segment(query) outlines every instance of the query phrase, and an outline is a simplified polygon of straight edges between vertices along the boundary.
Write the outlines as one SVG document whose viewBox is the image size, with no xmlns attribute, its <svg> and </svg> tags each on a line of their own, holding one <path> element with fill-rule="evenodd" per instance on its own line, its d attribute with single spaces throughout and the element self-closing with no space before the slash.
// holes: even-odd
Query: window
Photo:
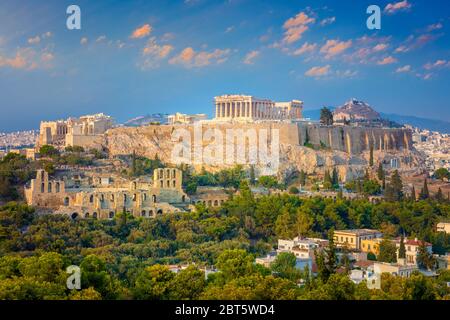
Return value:
<svg viewBox="0 0 450 320">
<path fill-rule="evenodd" d="M 56 184 L 56 193 L 59 193 L 60 191 L 60 184 L 58 181 Z"/>
<path fill-rule="evenodd" d="M 45 185 L 43 182 L 41 185 L 41 193 L 45 193 Z"/>
<path fill-rule="evenodd" d="M 69 206 L 69 197 L 65 197 L 64 200 L 64 206 Z"/>
<path fill-rule="evenodd" d="M 89 202 L 92 203 L 93 203 L 94 199 L 94 196 L 92 195 L 90 195 Z"/>
<path fill-rule="evenodd" d="M 48 183 L 48 193 L 51 193 L 52 191 L 52 183 Z"/>
</svg>

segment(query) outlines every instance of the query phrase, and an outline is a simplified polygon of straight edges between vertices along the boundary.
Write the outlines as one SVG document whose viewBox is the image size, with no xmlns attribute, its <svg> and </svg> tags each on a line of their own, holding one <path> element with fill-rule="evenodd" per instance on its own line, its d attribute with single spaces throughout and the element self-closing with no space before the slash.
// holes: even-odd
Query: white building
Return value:
<svg viewBox="0 0 450 320">
<path fill-rule="evenodd" d="M 175 124 L 192 124 L 203 120 L 207 120 L 207 115 L 205 114 L 195 114 L 191 115 L 179 113 L 178 112 L 176 113 L 168 116 L 168 124 L 172 125 Z"/>
</svg>

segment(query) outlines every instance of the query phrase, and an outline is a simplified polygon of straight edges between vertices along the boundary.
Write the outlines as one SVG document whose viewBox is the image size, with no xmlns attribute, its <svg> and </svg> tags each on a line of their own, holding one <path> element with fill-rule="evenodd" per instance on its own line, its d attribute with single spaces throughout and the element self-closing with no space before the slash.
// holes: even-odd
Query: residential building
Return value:
<svg viewBox="0 0 450 320">
<path fill-rule="evenodd" d="M 444 233 L 449 234 L 450 232 L 450 222 L 441 222 L 437 224 L 436 231 L 439 232 L 446 232 Z"/>
<path fill-rule="evenodd" d="M 409 239 L 405 238 L 404 241 L 406 253 L 406 263 L 408 264 L 412 264 L 417 265 L 417 257 L 419 253 L 419 247 L 421 246 L 422 242 L 417 239 L 418 238 L 413 239 Z M 425 242 L 424 243 L 425 245 L 427 250 L 431 255 L 432 253 L 432 247 L 431 243 Z M 397 258 L 398 256 L 400 245 L 400 240 L 399 238 L 393 241 L 395 242 L 397 249 Z"/>
<path fill-rule="evenodd" d="M 379 245 L 380 247 L 380 243 L 384 240 L 381 238 L 376 238 L 372 239 L 369 239 L 361 240 L 361 251 L 364 252 L 368 253 L 370 252 L 378 256 L 380 252 Z"/>
<path fill-rule="evenodd" d="M 361 250 L 361 241 L 369 239 L 382 238 L 382 234 L 379 230 L 365 229 L 352 229 L 350 230 L 336 230 L 334 233 L 334 240 L 336 245 L 341 247 L 345 246 L 349 249 L 357 250 Z"/>
</svg>

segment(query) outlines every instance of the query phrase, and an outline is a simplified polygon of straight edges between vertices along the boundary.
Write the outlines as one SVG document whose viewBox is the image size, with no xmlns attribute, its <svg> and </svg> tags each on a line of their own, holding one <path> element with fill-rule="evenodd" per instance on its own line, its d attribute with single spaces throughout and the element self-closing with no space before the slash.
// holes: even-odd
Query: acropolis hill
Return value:
<svg viewBox="0 0 450 320">
<path fill-rule="evenodd" d="M 325 126 L 317 122 L 301 119 L 303 102 L 297 100 L 283 103 L 275 103 L 269 100 L 257 99 L 250 96 L 228 95 L 215 98 L 216 116 L 214 120 L 208 120 L 173 122 L 167 125 L 152 125 L 140 127 L 122 127 L 110 129 L 104 134 L 102 145 L 113 156 L 133 153 L 151 158 L 157 156 L 162 160 L 170 163 L 172 151 L 177 141 L 173 141 L 172 134 L 177 129 L 186 129 L 194 140 L 195 126 L 200 127 L 202 136 L 209 129 L 219 130 L 225 138 L 228 129 L 246 134 L 250 130 L 254 130 L 258 134 L 262 129 L 270 133 L 279 129 L 280 157 L 279 175 L 287 175 L 296 170 L 303 170 L 309 173 L 322 173 L 328 168 L 337 167 L 342 180 L 349 180 L 362 175 L 368 166 L 370 149 L 373 148 L 375 162 L 382 161 L 388 166 L 392 163 L 401 171 L 416 170 L 421 167 L 422 160 L 412 146 L 412 134 L 410 130 L 403 128 L 366 127 L 362 126 L 338 125 Z M 214 171 L 231 165 L 212 166 L 204 163 L 194 163 L 193 166 L 197 169 L 204 167 L 208 170 Z M 263 166 L 255 166 L 261 175 L 266 171 Z M 250 146 L 246 141 L 246 150 Z M 208 141 L 203 143 L 207 145 L 212 142 Z"/>
</svg>

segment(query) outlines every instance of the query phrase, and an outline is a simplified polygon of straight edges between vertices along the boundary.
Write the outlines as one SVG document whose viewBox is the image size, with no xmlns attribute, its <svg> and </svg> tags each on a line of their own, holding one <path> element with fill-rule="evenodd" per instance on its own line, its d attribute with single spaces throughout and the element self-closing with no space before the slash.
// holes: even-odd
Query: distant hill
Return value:
<svg viewBox="0 0 450 320">
<path fill-rule="evenodd" d="M 398 123 L 403 125 L 407 124 L 423 129 L 427 129 L 433 131 L 437 131 L 442 133 L 446 133 L 450 134 L 450 122 L 439 120 L 424 118 L 417 117 L 413 116 L 407 116 L 395 114 L 388 114 L 380 112 L 381 117 Z M 304 110 L 303 114 L 305 118 L 309 118 L 312 120 L 320 120 L 320 109 L 313 109 L 311 110 Z M 328 107 L 329 109 L 334 110 L 334 107 Z"/>
<path fill-rule="evenodd" d="M 445 133 L 450 134 L 450 122 L 439 120 L 424 118 L 417 117 L 413 116 L 406 116 L 394 114 L 389 114 L 381 113 L 382 118 L 383 117 L 401 124 L 407 124 L 423 129 L 427 129 L 433 131 L 437 131 L 441 133 Z"/>
<path fill-rule="evenodd" d="M 124 126 L 142 126 L 147 125 L 151 123 L 155 123 L 158 122 L 162 124 L 163 124 L 167 123 L 167 119 L 168 115 L 166 114 L 157 113 L 157 114 L 148 115 L 144 116 L 140 116 L 129 120 L 124 123 Z"/>
<path fill-rule="evenodd" d="M 342 122 L 346 120 L 351 121 L 359 122 L 360 121 L 380 121 L 381 117 L 379 113 L 374 110 L 370 105 L 362 101 L 358 100 L 354 98 L 345 103 L 345 104 L 335 109 L 333 113 L 334 119 L 336 121 L 340 121 Z"/>
</svg>

